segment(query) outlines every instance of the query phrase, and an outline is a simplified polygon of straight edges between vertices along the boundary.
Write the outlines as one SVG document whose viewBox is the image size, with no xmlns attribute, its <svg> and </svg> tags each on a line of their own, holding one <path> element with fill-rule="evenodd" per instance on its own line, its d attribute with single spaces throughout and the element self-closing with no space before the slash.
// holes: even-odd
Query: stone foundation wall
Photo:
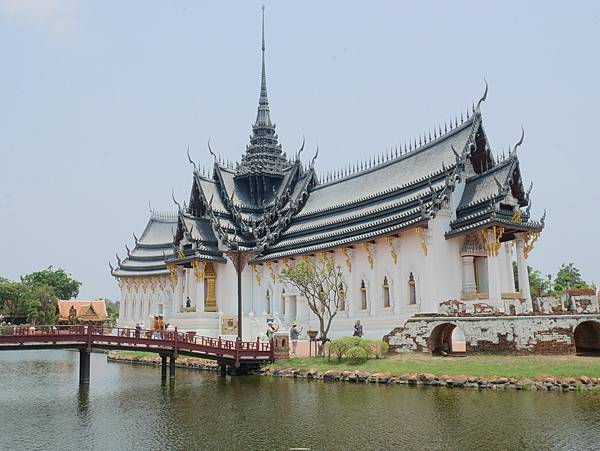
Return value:
<svg viewBox="0 0 600 451">
<path fill-rule="evenodd" d="M 383 338 L 389 343 L 391 352 L 423 352 L 442 351 L 441 340 L 447 342 L 454 326 L 460 328 L 465 335 L 466 352 L 470 354 L 485 353 L 511 353 L 562 354 L 574 353 L 576 349 L 574 331 L 579 324 L 585 321 L 591 321 L 595 324 L 592 328 L 600 328 L 600 315 L 542 315 L 538 316 L 466 317 L 447 316 L 417 317 L 410 318 L 403 327 L 396 328 Z M 600 341 L 593 339 L 589 346 L 600 348 Z"/>
</svg>

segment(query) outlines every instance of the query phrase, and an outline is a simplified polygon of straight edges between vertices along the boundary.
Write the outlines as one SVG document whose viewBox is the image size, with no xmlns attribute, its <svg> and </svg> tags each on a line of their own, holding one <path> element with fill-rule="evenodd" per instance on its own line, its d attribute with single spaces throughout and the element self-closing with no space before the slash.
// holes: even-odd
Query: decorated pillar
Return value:
<svg viewBox="0 0 600 451">
<path fill-rule="evenodd" d="M 474 260 L 474 256 L 462 256 L 463 272 L 463 284 L 462 289 L 463 293 L 468 294 L 476 293 L 477 287 L 475 277 Z"/>
<path fill-rule="evenodd" d="M 528 312 L 533 310 L 530 290 L 529 277 L 526 260 L 525 251 L 525 235 L 522 233 L 515 234 L 516 246 L 516 259 L 517 263 L 519 288 L 522 298 L 526 301 Z"/>
<path fill-rule="evenodd" d="M 488 299 L 493 302 L 501 302 L 501 285 L 500 270 L 501 272 L 500 262 L 498 257 L 499 243 L 499 239 L 495 226 L 494 228 L 485 230 L 484 232 L 487 254 L 488 286 Z"/>
<path fill-rule="evenodd" d="M 204 296 L 204 312 L 217 312 L 216 287 L 216 275 L 213 264 L 209 262 L 204 265 L 204 287 L 205 291 Z"/>
</svg>

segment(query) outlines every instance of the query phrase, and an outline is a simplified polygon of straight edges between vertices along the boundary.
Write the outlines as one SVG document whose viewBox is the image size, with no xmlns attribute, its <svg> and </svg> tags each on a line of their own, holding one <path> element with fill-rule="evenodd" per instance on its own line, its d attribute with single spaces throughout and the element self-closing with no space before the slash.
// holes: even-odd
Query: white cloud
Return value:
<svg viewBox="0 0 600 451">
<path fill-rule="evenodd" d="M 38 27 L 43 27 L 55 32 L 67 32 L 71 31 L 76 27 L 82 0 L 0 0 L 0 12 L 10 20 L 24 22 L 30 25 Z"/>
</svg>

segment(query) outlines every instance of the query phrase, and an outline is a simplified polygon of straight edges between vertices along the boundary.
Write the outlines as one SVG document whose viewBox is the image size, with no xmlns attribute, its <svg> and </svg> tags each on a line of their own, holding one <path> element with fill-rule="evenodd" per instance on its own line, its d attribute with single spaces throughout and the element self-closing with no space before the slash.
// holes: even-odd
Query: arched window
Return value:
<svg viewBox="0 0 600 451">
<path fill-rule="evenodd" d="M 364 280 L 361 280 L 360 290 L 361 304 L 361 309 L 366 311 L 367 307 L 367 291 L 366 286 Z"/>
<path fill-rule="evenodd" d="M 282 315 L 284 315 L 286 314 L 285 297 L 285 288 L 282 289 L 281 298 L 281 306 L 280 311 Z"/>
<path fill-rule="evenodd" d="M 387 276 L 385 276 L 383 282 L 383 308 L 387 308 L 391 306 L 390 297 L 390 288 Z"/>
<path fill-rule="evenodd" d="M 271 298 L 270 291 L 271 290 L 267 289 L 265 297 L 265 310 L 267 314 L 271 314 Z"/>
<path fill-rule="evenodd" d="M 338 310 L 342 311 L 346 310 L 346 304 L 345 302 L 346 298 L 346 294 L 344 288 L 343 283 L 340 282 L 338 289 L 339 297 L 339 303 Z"/>
<path fill-rule="evenodd" d="M 417 303 L 416 290 L 416 284 L 413 273 L 411 272 L 410 271 L 408 284 L 409 286 L 409 304 L 413 304 L 413 305 Z"/>
</svg>

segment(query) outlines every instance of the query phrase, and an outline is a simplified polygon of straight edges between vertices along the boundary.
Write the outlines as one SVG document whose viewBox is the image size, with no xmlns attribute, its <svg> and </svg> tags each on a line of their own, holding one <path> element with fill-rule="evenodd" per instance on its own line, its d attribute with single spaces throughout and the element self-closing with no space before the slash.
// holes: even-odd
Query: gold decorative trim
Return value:
<svg viewBox="0 0 600 451">
<path fill-rule="evenodd" d="M 206 262 L 202 262 L 202 269 L 200 269 L 200 265 L 198 260 L 194 260 L 192 263 L 192 267 L 194 271 L 194 276 L 197 283 L 203 282 L 204 280 L 204 276 L 205 272 Z"/>
<path fill-rule="evenodd" d="M 423 227 L 416 227 L 416 232 L 419 237 L 420 241 L 420 245 L 425 256 L 429 255 L 428 254 L 428 249 L 427 247 L 425 235 Z"/>
<path fill-rule="evenodd" d="M 523 251 L 524 258 L 527 259 L 529 254 L 533 249 L 535 244 L 540 237 L 540 232 L 534 232 L 528 231 L 525 235 L 525 241 Z"/>
<path fill-rule="evenodd" d="M 345 262 L 349 272 L 351 273 L 352 271 L 352 263 L 348 248 L 343 248 L 341 249 L 345 259 Z"/>
<path fill-rule="evenodd" d="M 390 252 L 394 265 L 398 264 L 397 263 L 397 254 L 396 250 L 394 246 L 394 237 L 390 236 L 386 236 L 386 241 L 390 248 Z"/>
<path fill-rule="evenodd" d="M 276 275 L 271 261 L 268 261 L 267 263 L 266 261 L 266 265 L 269 270 L 272 281 L 274 284 L 276 281 Z"/>
<path fill-rule="evenodd" d="M 488 256 L 498 256 L 501 245 L 500 241 L 505 231 L 504 227 L 493 226 L 491 229 L 482 229 L 481 232 L 482 237 L 484 246 L 486 250 Z M 490 243 L 488 236 L 488 231 L 492 231 L 492 240 Z"/>
<path fill-rule="evenodd" d="M 370 243 L 366 242 L 362 244 L 367 254 L 367 260 L 371 269 L 373 269 L 374 258 L 373 257 Z"/>
<path fill-rule="evenodd" d="M 522 221 L 522 214 L 520 209 L 517 209 L 513 215 L 512 217 L 512 221 L 516 223 L 521 223 Z"/>
<path fill-rule="evenodd" d="M 251 265 L 252 268 L 255 274 L 255 279 L 258 286 L 260 286 L 261 285 L 262 277 L 259 271 L 256 266 L 257 265 Z"/>
<path fill-rule="evenodd" d="M 489 297 L 489 293 L 487 292 L 477 292 L 475 293 L 462 293 L 461 297 L 463 300 L 484 299 L 488 299 Z"/>
<path fill-rule="evenodd" d="M 511 300 L 509 299 L 519 300 L 523 298 L 521 292 L 507 292 L 505 293 L 501 293 L 501 299 L 506 299 Z"/>
<path fill-rule="evenodd" d="M 174 291 L 178 281 L 177 269 L 176 265 L 172 264 L 166 266 L 169 272 L 169 276 L 168 276 L 172 291 L 173 290 Z"/>
</svg>

